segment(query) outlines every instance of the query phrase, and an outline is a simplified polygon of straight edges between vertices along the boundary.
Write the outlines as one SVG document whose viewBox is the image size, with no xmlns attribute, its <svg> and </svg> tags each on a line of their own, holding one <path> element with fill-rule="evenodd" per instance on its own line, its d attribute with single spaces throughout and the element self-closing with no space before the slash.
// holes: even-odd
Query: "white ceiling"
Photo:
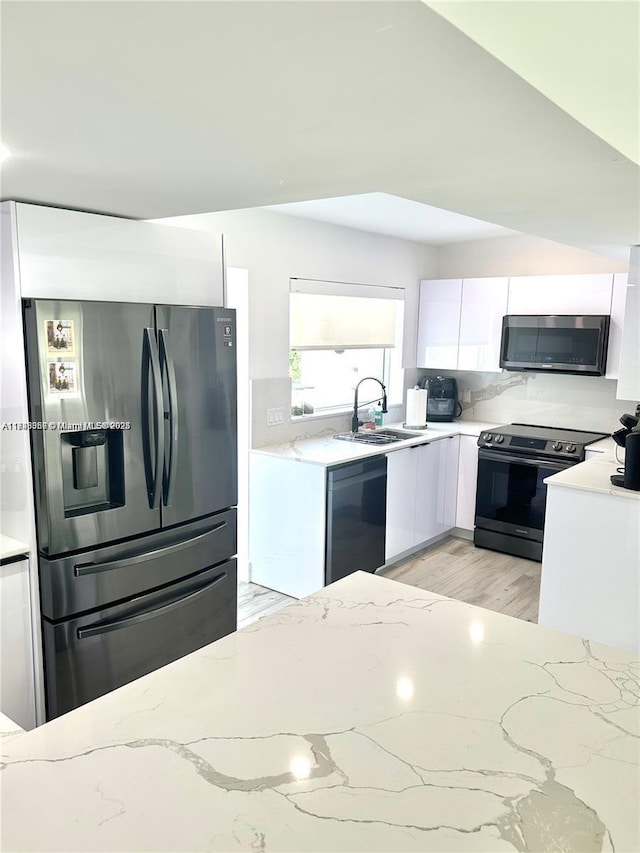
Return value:
<svg viewBox="0 0 640 853">
<path fill-rule="evenodd" d="M 2 165 L 2 197 L 141 218 L 153 218 L 371 193 L 386 193 L 594 251 L 640 243 L 640 169 L 630 160 L 420 0 L 389 2 L 50 2 L 2 1 L 2 140 L 15 154 Z M 608 54 L 589 32 L 593 67 Z M 628 32 L 606 33 L 626 45 Z"/>
<path fill-rule="evenodd" d="M 438 245 L 451 242 L 490 237 L 506 236 L 520 233 L 490 223 L 384 193 L 368 193 L 360 195 L 268 206 L 264 208 L 280 213 L 321 221 L 414 241 Z"/>
<path fill-rule="evenodd" d="M 428 5 L 567 112 L 635 163 L 640 163 L 640 3 L 636 0 L 589 0 L 553 0 L 549 2 L 498 2 L 491 0 L 425 0 Z"/>
</svg>

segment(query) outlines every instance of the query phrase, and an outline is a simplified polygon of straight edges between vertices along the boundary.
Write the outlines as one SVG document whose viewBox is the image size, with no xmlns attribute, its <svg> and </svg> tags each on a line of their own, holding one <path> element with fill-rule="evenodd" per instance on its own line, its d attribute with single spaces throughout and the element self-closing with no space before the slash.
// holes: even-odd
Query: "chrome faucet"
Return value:
<svg viewBox="0 0 640 853">
<path fill-rule="evenodd" d="M 362 423 L 358 418 L 358 390 L 363 381 L 371 380 L 376 381 L 381 387 L 383 392 L 382 396 L 370 401 L 363 405 L 368 405 L 382 400 L 382 412 L 387 414 L 387 395 L 385 385 L 378 379 L 374 377 L 364 377 L 355 385 L 354 402 L 354 407 L 352 419 L 351 432 L 355 434 Z"/>
</svg>

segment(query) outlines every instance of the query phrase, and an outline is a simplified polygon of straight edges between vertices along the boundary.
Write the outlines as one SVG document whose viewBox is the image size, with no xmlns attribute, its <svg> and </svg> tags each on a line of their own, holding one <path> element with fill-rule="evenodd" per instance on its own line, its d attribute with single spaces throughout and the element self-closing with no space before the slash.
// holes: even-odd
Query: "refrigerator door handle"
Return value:
<svg viewBox="0 0 640 853">
<path fill-rule="evenodd" d="M 164 410 L 162 392 L 162 379 L 158 349 L 153 328 L 145 328 L 143 339 L 142 402 L 143 423 L 147 426 L 144 431 L 145 453 L 145 462 L 150 472 L 147 478 L 149 505 L 152 510 L 158 508 L 160 501 L 160 485 L 162 481 L 163 449 L 162 435 L 164 420 Z M 149 366 L 151 370 L 153 397 L 154 402 L 152 418 L 149 412 Z M 153 421 L 153 431 L 155 435 L 155 460 L 151 459 L 152 434 L 151 421 Z"/>
<path fill-rule="evenodd" d="M 223 521 L 203 533 L 184 541 L 142 553 L 134 556 L 101 563 L 89 563 L 74 565 L 74 576 L 79 577 L 119 569 L 142 563 L 179 552 L 208 537 L 211 533 L 227 526 L 227 521 Z"/>
<path fill-rule="evenodd" d="M 160 362 L 163 381 L 166 372 L 167 386 L 168 412 L 163 413 L 169 423 L 168 442 L 165 447 L 164 460 L 163 487 L 163 502 L 165 506 L 171 506 L 173 502 L 177 465 L 177 454 L 179 430 L 177 387 L 174 362 L 169 349 L 169 334 L 167 329 L 159 329 Z"/>
<path fill-rule="evenodd" d="M 78 640 L 98 636 L 113 631 L 134 626 L 141 623 L 165 614 L 189 602 L 211 588 L 220 584 L 227 578 L 227 572 L 225 571 L 212 580 L 186 595 L 182 595 L 174 600 L 155 608 L 135 615 L 109 621 L 96 623 L 85 628 L 77 628 L 77 636 Z"/>
</svg>

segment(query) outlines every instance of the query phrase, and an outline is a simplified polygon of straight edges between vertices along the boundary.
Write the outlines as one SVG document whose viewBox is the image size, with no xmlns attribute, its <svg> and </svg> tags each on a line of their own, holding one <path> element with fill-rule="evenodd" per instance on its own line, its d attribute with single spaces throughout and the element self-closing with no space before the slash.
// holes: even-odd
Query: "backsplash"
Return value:
<svg viewBox="0 0 640 853">
<path fill-rule="evenodd" d="M 444 371 L 445 375 L 454 376 L 457 380 L 463 419 L 502 424 L 517 422 L 567 428 L 613 432 L 618 426 L 618 420 L 622 413 L 635 411 L 636 401 L 616 400 L 616 381 L 597 377 L 508 372 L 492 373 Z M 443 371 L 423 371 L 423 375 L 434 376 Z M 470 400 L 465 400 L 465 391 L 470 393 Z"/>
<path fill-rule="evenodd" d="M 508 372 L 492 373 L 447 371 L 405 371 L 412 387 L 418 374 L 432 376 L 443 374 L 457 378 L 463 419 L 500 424 L 516 422 L 568 428 L 611 432 L 618 428 L 621 414 L 635 411 L 637 401 L 616 400 L 616 381 L 597 377 Z M 251 385 L 252 433 L 251 447 L 259 447 L 309 437 L 347 431 L 350 427 L 350 413 L 332 417 L 289 419 L 291 380 L 287 377 L 275 379 L 252 380 Z M 266 426 L 266 409 L 273 407 L 282 407 L 286 416 L 283 424 L 271 427 Z M 403 422 L 404 407 L 392 406 L 384 422 Z M 465 391 L 469 392 L 470 400 L 465 400 Z"/>
<path fill-rule="evenodd" d="M 291 379 L 287 377 L 271 379 L 255 379 L 250 382 L 251 404 L 251 447 L 255 448 L 295 440 L 350 431 L 351 427 L 351 411 L 331 416 L 312 416 L 290 419 L 291 399 Z M 384 423 L 398 423 L 404 420 L 405 405 L 389 405 L 389 411 L 384 417 Z M 268 408 L 281 407 L 284 412 L 284 423 L 273 426 L 266 426 L 266 413 Z M 404 373 L 405 387 L 404 396 L 408 387 L 413 387 L 418 378 L 418 370 L 408 368 Z"/>
</svg>

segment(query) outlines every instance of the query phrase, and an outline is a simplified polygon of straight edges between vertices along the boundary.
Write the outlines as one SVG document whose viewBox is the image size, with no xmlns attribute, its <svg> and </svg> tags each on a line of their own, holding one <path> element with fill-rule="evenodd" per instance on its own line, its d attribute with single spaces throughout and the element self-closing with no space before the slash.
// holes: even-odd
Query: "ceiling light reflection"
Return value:
<svg viewBox="0 0 640 853">
<path fill-rule="evenodd" d="M 407 677 L 402 677 L 398 679 L 396 686 L 396 690 L 398 697 L 404 701 L 410 700 L 414 694 L 414 685 L 412 680 Z"/>
<path fill-rule="evenodd" d="M 469 635 L 472 642 L 477 645 L 483 642 L 485 638 L 485 633 L 484 626 L 479 621 L 475 621 L 470 624 L 469 629 Z"/>
<path fill-rule="evenodd" d="M 296 756 L 291 762 L 290 767 L 290 771 L 296 779 L 301 780 L 308 778 L 311 771 L 311 764 L 309 760 L 306 756 Z"/>
<path fill-rule="evenodd" d="M 11 152 L 10 151 L 5 145 L 1 144 L 0 145 L 0 163 L 4 161 L 9 157 L 11 156 Z"/>
</svg>

